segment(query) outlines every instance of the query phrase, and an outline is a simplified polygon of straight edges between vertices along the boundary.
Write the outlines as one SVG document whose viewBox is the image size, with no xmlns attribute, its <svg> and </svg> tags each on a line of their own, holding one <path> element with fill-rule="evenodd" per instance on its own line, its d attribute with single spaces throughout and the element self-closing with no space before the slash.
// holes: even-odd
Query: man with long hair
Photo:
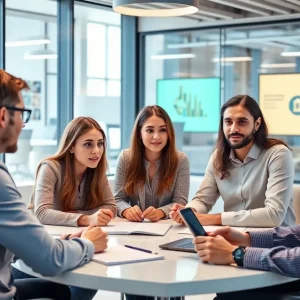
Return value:
<svg viewBox="0 0 300 300">
<path fill-rule="evenodd" d="M 210 159 L 204 178 L 196 195 L 187 206 L 192 207 L 197 214 L 198 218 L 203 225 L 220 225 L 260 227 L 289 226 L 296 224 L 292 206 L 292 190 L 294 175 L 294 169 L 291 151 L 283 141 L 268 137 L 268 129 L 262 113 L 256 101 L 248 95 L 238 95 L 226 102 L 221 109 L 221 117 L 216 148 Z M 215 203 L 220 195 L 224 202 L 224 212 L 217 214 L 207 214 Z M 174 221 L 182 222 L 178 211 L 182 206 L 175 204 L 170 215 Z"/>
<path fill-rule="evenodd" d="M 52 238 L 44 228 L 30 212 L 23 201 L 5 165 L 0 161 L 0 299 L 7 300 L 21 300 L 45 297 L 58 300 L 59 299 L 66 300 L 71 298 L 69 287 L 37 278 L 33 278 L 14 281 L 11 272 L 11 263 L 15 255 L 22 260 L 35 271 L 45 276 L 54 276 L 88 262 L 93 256 L 94 252 L 102 252 L 107 246 L 107 235 L 98 227 L 91 228 L 73 235 L 66 235 L 65 240 Z M 17 151 L 17 143 L 20 132 L 29 119 L 31 110 L 25 109 L 21 91 L 28 88 L 26 82 L 7 73 L 0 69 L 0 153 L 13 153 Z"/>
</svg>

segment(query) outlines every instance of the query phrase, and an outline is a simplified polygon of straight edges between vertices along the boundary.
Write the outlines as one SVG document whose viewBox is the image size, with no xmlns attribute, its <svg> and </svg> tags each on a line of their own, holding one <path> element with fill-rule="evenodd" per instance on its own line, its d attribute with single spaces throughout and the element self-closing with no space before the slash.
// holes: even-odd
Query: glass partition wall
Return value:
<svg viewBox="0 0 300 300">
<path fill-rule="evenodd" d="M 284 24 L 243 26 L 214 29 L 197 29 L 154 33 L 142 35 L 145 46 L 145 71 L 140 75 L 144 77 L 144 93 L 145 105 L 160 104 L 167 109 L 173 119 L 177 136 L 178 148 L 188 154 L 190 161 L 192 174 L 204 174 L 208 160 L 214 148 L 218 128 L 214 124 L 219 112 L 218 101 L 222 104 L 232 97 L 238 94 L 248 94 L 258 101 L 263 101 L 264 93 L 272 93 L 272 89 L 267 91 L 263 85 L 258 85 L 263 75 L 270 74 L 296 74 L 300 72 L 300 23 L 288 23 Z M 280 106 L 275 105 L 272 112 L 263 110 L 270 129 L 271 135 L 283 139 L 293 150 L 293 157 L 295 168 L 296 180 L 300 180 L 300 115 L 296 112 L 280 116 L 282 130 L 274 129 L 274 115 L 280 114 Z M 300 91 L 297 85 L 293 87 L 295 93 L 290 95 L 287 87 L 285 95 L 287 99 L 285 109 L 289 112 L 289 97 L 300 96 Z M 298 129 L 288 130 L 289 122 L 292 118 L 298 125 Z M 219 81 L 218 85 L 209 85 L 216 77 Z M 213 92 L 218 87 L 219 95 Z M 265 106 L 260 102 L 261 108 Z"/>
</svg>

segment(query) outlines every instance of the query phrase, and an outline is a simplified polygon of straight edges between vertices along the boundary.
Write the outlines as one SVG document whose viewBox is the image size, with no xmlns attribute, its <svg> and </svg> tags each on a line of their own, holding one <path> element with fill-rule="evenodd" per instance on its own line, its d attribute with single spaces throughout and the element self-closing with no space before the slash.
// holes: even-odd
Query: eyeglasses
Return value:
<svg viewBox="0 0 300 300">
<path fill-rule="evenodd" d="M 20 111 L 21 113 L 23 123 L 27 123 L 29 121 L 31 114 L 32 110 L 30 109 L 20 108 L 12 106 L 1 106 L 0 108 L 4 107 L 9 110 L 16 111 Z"/>
</svg>

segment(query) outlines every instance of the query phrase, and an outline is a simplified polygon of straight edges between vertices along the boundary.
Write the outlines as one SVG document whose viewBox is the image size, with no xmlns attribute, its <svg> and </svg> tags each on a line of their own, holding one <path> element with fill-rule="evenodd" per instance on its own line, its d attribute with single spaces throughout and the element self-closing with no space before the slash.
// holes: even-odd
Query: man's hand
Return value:
<svg viewBox="0 0 300 300">
<path fill-rule="evenodd" d="M 193 242 L 198 255 L 203 262 L 225 265 L 234 263 L 233 256 L 232 258 L 232 253 L 237 247 L 229 243 L 224 237 L 220 236 L 213 237 L 209 236 L 201 236 L 194 238 Z"/>
<path fill-rule="evenodd" d="M 228 226 L 225 227 L 217 229 L 212 232 L 208 233 L 209 236 L 223 236 L 227 241 L 233 245 L 242 246 L 248 247 L 251 246 L 251 239 L 249 234 L 247 233 L 241 232 Z"/>
<path fill-rule="evenodd" d="M 208 225 L 222 225 L 221 214 L 206 214 L 196 213 L 196 216 L 199 221 L 203 226 Z"/>
<path fill-rule="evenodd" d="M 135 205 L 135 206 L 124 210 L 122 214 L 124 218 L 128 219 L 129 221 L 140 222 L 141 222 L 143 218 L 143 214 L 139 206 Z"/>
<path fill-rule="evenodd" d="M 95 253 L 101 252 L 105 250 L 107 247 L 108 238 L 107 237 L 107 233 L 103 232 L 99 226 L 95 227 L 91 225 L 87 229 L 83 230 L 81 237 L 90 241 L 94 244 L 95 248 Z"/>
<path fill-rule="evenodd" d="M 165 218 L 166 215 L 165 214 L 161 209 L 157 209 L 152 206 L 149 206 L 143 213 L 143 217 L 148 219 L 152 222 L 156 222 L 163 218 Z"/>
<path fill-rule="evenodd" d="M 186 207 L 182 205 L 176 203 L 172 208 L 170 213 L 169 214 L 170 218 L 174 221 L 180 224 L 183 224 L 184 223 L 183 220 L 180 215 L 179 210 L 183 209 Z"/>
</svg>

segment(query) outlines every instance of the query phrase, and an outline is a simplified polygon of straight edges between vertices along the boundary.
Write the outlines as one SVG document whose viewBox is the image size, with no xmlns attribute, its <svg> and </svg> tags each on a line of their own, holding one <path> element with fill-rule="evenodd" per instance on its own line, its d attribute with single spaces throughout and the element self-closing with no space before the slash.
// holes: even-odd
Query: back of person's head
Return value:
<svg viewBox="0 0 300 300">
<path fill-rule="evenodd" d="M 260 118 L 260 124 L 257 130 L 253 134 L 253 140 L 256 145 L 263 149 L 268 149 L 276 145 L 284 145 L 288 147 L 283 141 L 276 139 L 268 138 L 268 128 L 265 120 L 261 110 L 257 102 L 251 97 L 247 95 L 237 95 L 229 100 L 222 106 L 221 111 L 220 122 L 219 127 L 218 138 L 216 144 L 216 158 L 214 161 L 214 168 L 216 173 L 222 178 L 228 177 L 229 175 L 228 169 L 230 165 L 229 157 L 231 148 L 225 136 L 224 131 L 224 116 L 226 109 L 236 106 L 241 106 L 249 112 L 253 118 L 255 123 Z"/>
<path fill-rule="evenodd" d="M 14 106 L 20 102 L 19 92 L 23 90 L 23 89 L 27 89 L 29 88 L 26 82 L 20 78 L 18 78 L 12 75 L 1 69 L 0 70 L 0 107 L 10 106 Z"/>
<path fill-rule="evenodd" d="M 75 145 L 79 137 L 94 129 L 96 129 L 102 134 L 104 142 L 104 149 L 100 160 L 96 168 L 87 168 L 85 175 L 84 200 L 85 209 L 92 209 L 100 206 L 103 199 L 103 195 L 104 185 L 106 181 L 107 162 L 106 155 L 106 137 L 104 131 L 94 119 L 89 117 L 77 117 L 68 124 L 64 131 L 57 151 L 54 156 L 47 158 L 49 160 L 54 161 L 60 164 L 62 169 L 62 176 L 63 180 L 60 195 L 63 205 L 65 211 L 73 209 L 73 203 L 76 192 L 76 181 L 74 169 L 74 156 L 71 150 Z M 38 174 L 41 163 L 37 171 Z"/>
<path fill-rule="evenodd" d="M 173 182 L 174 176 L 178 163 L 178 157 L 175 142 L 175 131 L 171 120 L 167 112 L 161 107 L 157 105 L 147 106 L 141 110 L 136 118 L 132 133 L 130 151 L 130 162 L 127 173 L 127 180 L 125 190 L 129 195 L 133 195 L 136 186 L 145 184 L 146 176 L 146 171 L 144 166 L 145 152 L 145 147 L 141 139 L 141 130 L 146 121 L 152 116 L 156 116 L 162 119 L 165 123 L 167 129 L 168 139 L 167 143 L 162 150 L 161 157 L 161 164 L 159 172 L 160 180 L 157 193 L 160 195 L 165 191 L 170 189 Z"/>
<path fill-rule="evenodd" d="M 22 102 L 22 98 L 20 92 L 24 89 L 28 89 L 28 86 L 24 80 L 15 77 L 5 71 L 0 69 L 0 120 L 1 118 L 0 131 L 1 129 L 0 138 L 1 152 L 12 153 L 16 152 L 18 148 L 17 143 L 18 138 L 24 125 L 22 118 L 24 117 L 22 112 L 17 110 L 23 108 Z M 16 112 L 21 118 L 17 118 Z"/>
</svg>

